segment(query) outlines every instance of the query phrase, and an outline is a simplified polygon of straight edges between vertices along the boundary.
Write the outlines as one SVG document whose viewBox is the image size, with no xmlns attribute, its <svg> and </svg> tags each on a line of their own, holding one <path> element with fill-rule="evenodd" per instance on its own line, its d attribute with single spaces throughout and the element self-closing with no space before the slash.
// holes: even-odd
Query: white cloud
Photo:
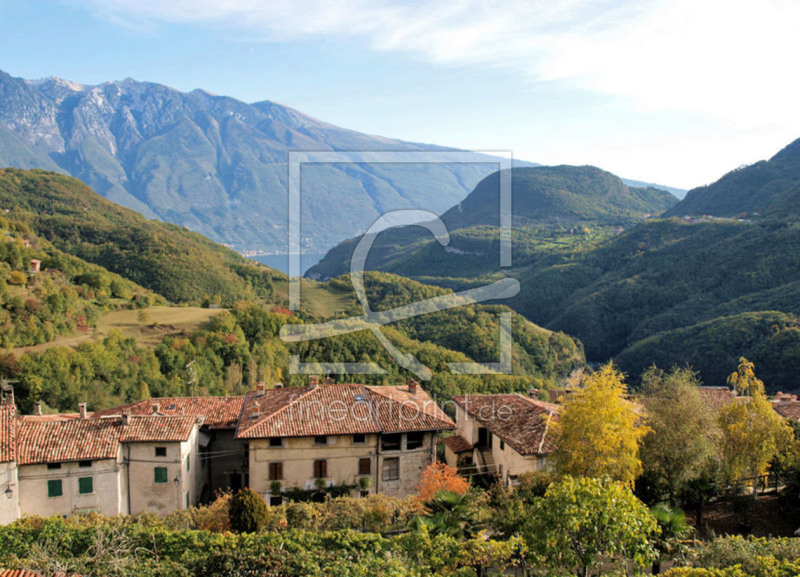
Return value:
<svg viewBox="0 0 800 577">
<path fill-rule="evenodd" d="M 73 0 L 90 6 L 99 16 L 136 23 L 170 22 L 218 26 L 267 40 L 306 37 L 316 35 L 361 37 L 375 50 L 408 52 L 445 65 L 505 67 L 533 81 L 562 81 L 585 90 L 629 99 L 635 106 L 648 110 L 679 110 L 714 117 L 746 127 L 776 125 L 795 118 L 800 87 L 796 58 L 800 51 L 800 3 L 796 0 L 555 0 L 513 2 L 494 0 L 432 0 L 399 4 L 385 0 L 295 1 L 221 0 Z"/>
</svg>

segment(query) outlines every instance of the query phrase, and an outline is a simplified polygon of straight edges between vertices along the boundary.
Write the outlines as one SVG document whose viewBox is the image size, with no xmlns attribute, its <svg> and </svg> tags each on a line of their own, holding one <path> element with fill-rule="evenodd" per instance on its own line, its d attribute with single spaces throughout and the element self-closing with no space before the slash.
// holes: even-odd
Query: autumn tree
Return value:
<svg viewBox="0 0 800 577">
<path fill-rule="evenodd" d="M 614 479 L 631 486 L 643 469 L 639 455 L 639 441 L 649 430 L 633 404 L 626 399 L 627 390 L 621 373 L 610 363 L 596 372 L 584 378 L 582 388 L 567 399 L 556 427 L 559 434 L 558 449 L 554 456 L 555 469 L 559 474 L 577 476 Z"/>
<path fill-rule="evenodd" d="M 667 494 L 672 505 L 676 503 L 676 497 L 689 481 L 699 478 L 709 467 L 716 455 L 719 429 L 716 420 L 716 415 L 697 388 L 699 384 L 696 374 L 689 368 L 675 368 L 668 373 L 652 366 L 642 377 L 642 391 L 644 395 L 641 400 L 647 411 L 649 432 L 643 439 L 640 449 L 644 475 L 657 489 L 660 495 Z"/>
<path fill-rule="evenodd" d="M 455 468 L 450 467 L 443 463 L 437 462 L 428 466 L 423 473 L 418 488 L 418 495 L 419 499 L 426 502 L 430 501 L 440 492 L 448 492 L 457 495 L 463 495 L 469 490 L 469 482 L 461 476 Z"/>
<path fill-rule="evenodd" d="M 763 383 L 756 377 L 753 364 L 742 356 L 738 369 L 729 377 L 729 381 L 738 391 L 750 393 L 749 397 L 739 399 L 722 409 L 719 416 L 721 435 L 721 452 L 724 472 L 728 482 L 736 482 L 746 478 L 753 478 L 753 497 L 757 496 L 757 478 L 766 472 L 771 461 L 777 454 L 791 443 L 793 436 L 791 427 L 773 409 L 765 394 Z"/>
<path fill-rule="evenodd" d="M 543 498 L 539 498 L 531 509 L 524 537 L 530 548 L 534 563 L 541 564 L 557 571 L 569 571 L 577 568 L 578 577 L 591 577 L 602 563 L 612 565 L 631 558 L 638 567 L 644 567 L 656 559 L 656 554 L 650 540 L 658 531 L 657 523 L 644 504 L 636 498 L 624 484 L 607 479 L 575 478 L 567 476 L 549 487 Z"/>
</svg>

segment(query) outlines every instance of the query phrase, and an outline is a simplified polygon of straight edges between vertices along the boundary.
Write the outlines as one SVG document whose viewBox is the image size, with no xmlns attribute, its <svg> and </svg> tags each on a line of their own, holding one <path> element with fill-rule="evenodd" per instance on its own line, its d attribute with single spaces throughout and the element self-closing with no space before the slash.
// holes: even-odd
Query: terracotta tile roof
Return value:
<svg viewBox="0 0 800 577">
<path fill-rule="evenodd" d="M 786 401 L 773 403 L 773 409 L 785 418 L 797 420 L 800 419 L 800 401 L 794 400 Z"/>
<path fill-rule="evenodd" d="M 497 395 L 479 395 L 457 396 L 452 399 L 473 418 L 521 455 L 545 455 L 553 452 L 557 448 L 550 424 L 553 419 L 558 419 L 559 406 L 516 394 L 499 394 Z"/>
<path fill-rule="evenodd" d="M 4 570 L 0 569 L 0 577 L 43 577 L 43 574 L 22 569 L 10 570 L 8 569 Z M 53 577 L 67 577 L 67 574 L 63 572 L 58 572 L 50 575 Z M 80 577 L 80 575 L 76 573 L 70 573 L 68 577 Z"/>
<path fill-rule="evenodd" d="M 470 451 L 474 448 L 473 444 L 468 441 L 459 435 L 454 435 L 456 436 L 445 437 L 440 440 L 454 453 L 461 453 Z"/>
<path fill-rule="evenodd" d="M 409 431 L 422 431 L 452 429 L 455 425 L 419 386 L 416 395 L 409 392 L 408 387 L 392 386 L 370 387 L 358 384 L 340 384 L 336 385 L 318 385 L 314 387 L 292 387 L 251 392 L 246 397 L 237 433 L 237 438 L 295 437 L 299 436 L 363 434 Z"/>
<path fill-rule="evenodd" d="M 155 413 L 166 415 L 184 415 L 204 418 L 204 424 L 212 429 L 236 429 L 244 401 L 245 396 L 230 396 L 228 397 L 179 397 L 155 398 L 137 402 L 110 409 L 95 412 L 92 416 L 101 416 L 118 415 L 124 412 L 134 415 L 147 415 Z"/>
<path fill-rule="evenodd" d="M 15 425 L 15 407 L 11 404 L 4 404 L 0 406 L 0 462 L 9 462 L 16 460 Z"/>
<path fill-rule="evenodd" d="M 737 397 L 737 395 L 735 391 L 726 386 L 701 386 L 697 389 L 704 397 L 713 409 L 718 410 L 732 403 Z"/>
<path fill-rule="evenodd" d="M 202 418 L 191 416 L 175 416 L 150 415 L 146 416 L 130 416 L 127 425 L 121 427 L 120 442 L 183 442 L 189 439 L 195 426 L 202 423 Z"/>
<path fill-rule="evenodd" d="M 18 420 L 17 435 L 17 460 L 19 465 L 84 460 L 114 459 L 118 456 L 121 419 L 70 419 L 56 420 L 52 418 L 41 418 L 34 416 L 27 416 Z"/>
<path fill-rule="evenodd" d="M 26 415 L 17 419 L 17 460 L 19 465 L 86 460 L 114 459 L 118 457 L 120 442 L 179 442 L 188 440 L 194 427 L 197 423 L 197 418 L 190 416 L 130 416 L 128 425 L 123 425 L 123 418 L 118 416 L 80 419 L 70 417 L 59 419 L 57 415 L 36 416 Z"/>
<path fill-rule="evenodd" d="M 364 388 L 368 391 L 373 406 L 378 416 L 379 426 L 382 432 L 426 431 L 431 430 L 449 430 L 456 427 L 451 420 L 419 385 L 416 389 L 416 394 L 410 393 L 407 386 L 376 386 Z"/>
</svg>

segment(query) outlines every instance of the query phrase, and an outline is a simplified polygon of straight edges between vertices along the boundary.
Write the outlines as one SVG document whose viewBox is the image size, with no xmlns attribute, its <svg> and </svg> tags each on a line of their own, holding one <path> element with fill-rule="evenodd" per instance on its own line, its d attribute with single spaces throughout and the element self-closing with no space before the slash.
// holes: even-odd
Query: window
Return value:
<svg viewBox="0 0 800 577">
<path fill-rule="evenodd" d="M 83 460 L 79 461 L 79 467 L 82 468 L 88 468 L 92 466 L 92 461 L 90 460 Z"/>
<path fill-rule="evenodd" d="M 386 451 L 401 450 L 402 446 L 402 434 L 388 434 L 382 436 L 381 441 L 381 446 L 382 450 Z"/>
<path fill-rule="evenodd" d="M 363 499 L 364 498 L 369 496 L 369 490 L 362 490 L 360 491 L 360 495 Z"/>
<path fill-rule="evenodd" d="M 168 483 L 168 471 L 167 467 L 154 467 L 154 482 L 158 484 L 164 483 Z"/>
<path fill-rule="evenodd" d="M 62 480 L 47 480 L 48 497 L 58 497 L 62 496 L 63 492 L 62 485 Z"/>
<path fill-rule="evenodd" d="M 408 450 L 417 449 L 423 446 L 424 438 L 424 433 L 418 432 L 408 433 L 406 436 L 406 447 Z"/>
<path fill-rule="evenodd" d="M 47 469 L 50 470 L 56 470 L 61 469 L 61 463 L 48 463 L 47 465 Z"/>
<path fill-rule="evenodd" d="M 272 448 L 282 448 L 282 438 L 280 437 L 270 437 L 269 440 L 269 447 Z"/>
<path fill-rule="evenodd" d="M 79 494 L 89 494 L 93 493 L 93 477 L 83 477 L 78 479 L 78 489 Z"/>
<path fill-rule="evenodd" d="M 371 458 L 360 458 L 358 462 L 358 475 L 369 475 L 371 472 Z"/>
<path fill-rule="evenodd" d="M 282 503 L 282 496 L 278 495 L 276 496 L 270 496 L 269 501 L 269 505 L 272 506 L 280 506 Z"/>
<path fill-rule="evenodd" d="M 314 444 L 317 445 L 327 445 L 327 436 L 321 435 L 323 436 L 315 436 L 314 439 Z"/>
<path fill-rule="evenodd" d="M 383 466 L 383 481 L 399 480 L 399 458 L 388 458 L 384 459 Z"/>
<path fill-rule="evenodd" d="M 268 480 L 283 480 L 283 462 L 274 462 L 268 464 Z"/>
<path fill-rule="evenodd" d="M 313 476 L 318 479 L 327 477 L 327 460 L 315 460 L 313 464 Z"/>
<path fill-rule="evenodd" d="M 186 470 L 189 471 L 190 469 L 190 459 L 191 455 L 187 455 L 186 460 Z"/>
<path fill-rule="evenodd" d="M 352 443 L 355 444 L 362 444 L 366 443 L 366 435 L 364 434 L 354 434 L 352 438 Z"/>
<path fill-rule="evenodd" d="M 505 449 L 505 442 L 502 440 L 500 440 L 500 445 L 499 447 L 501 451 L 504 451 Z"/>
<path fill-rule="evenodd" d="M 166 447 L 155 447 L 155 456 L 158 457 L 165 457 L 167 456 L 167 452 Z"/>
</svg>

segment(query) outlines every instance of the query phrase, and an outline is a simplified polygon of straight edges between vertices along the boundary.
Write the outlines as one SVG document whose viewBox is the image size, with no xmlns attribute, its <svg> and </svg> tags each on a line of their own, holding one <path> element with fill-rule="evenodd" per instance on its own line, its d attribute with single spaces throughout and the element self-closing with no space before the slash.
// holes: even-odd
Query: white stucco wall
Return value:
<svg viewBox="0 0 800 577">
<path fill-rule="evenodd" d="M 18 472 L 16 462 L 12 462 L 0 463 L 0 524 L 7 524 L 14 521 L 20 517 Z M 8 488 L 11 490 L 10 494 L 6 492 Z"/>
<path fill-rule="evenodd" d="M 160 514 L 167 514 L 175 510 L 187 508 L 187 494 L 189 505 L 194 505 L 198 499 L 202 473 L 198 457 L 197 430 L 195 427 L 189 441 L 178 443 L 149 442 L 125 443 L 123 449 L 126 461 L 130 462 L 130 486 L 131 514 L 145 511 Z M 167 467 L 167 483 L 155 483 L 155 467 Z M 155 447 L 166 447 L 166 457 L 155 457 Z M 188 472 L 186 465 L 187 456 L 190 461 Z"/>
<path fill-rule="evenodd" d="M 124 466 L 119 458 L 92 461 L 90 467 L 80 467 L 78 462 L 63 462 L 60 469 L 48 469 L 46 464 L 23 465 L 18 468 L 19 484 L 19 505 L 21 514 L 45 516 L 64 515 L 68 516 L 79 513 L 93 511 L 110 516 L 128 513 Z M 62 495 L 57 497 L 48 497 L 48 480 L 62 480 Z M 79 494 L 79 479 L 83 477 L 93 477 L 93 492 L 88 494 Z"/>
</svg>

